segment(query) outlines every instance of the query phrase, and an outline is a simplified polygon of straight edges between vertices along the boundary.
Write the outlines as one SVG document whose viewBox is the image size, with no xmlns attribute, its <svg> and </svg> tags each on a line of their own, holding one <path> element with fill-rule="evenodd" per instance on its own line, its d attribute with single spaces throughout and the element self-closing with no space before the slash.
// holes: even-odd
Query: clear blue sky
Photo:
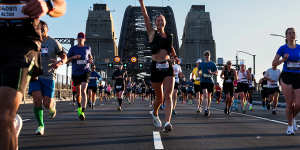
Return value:
<svg viewBox="0 0 300 150">
<path fill-rule="evenodd" d="M 261 77 L 262 72 L 271 66 L 272 61 L 278 48 L 284 43 L 284 39 L 270 36 L 271 33 L 284 34 L 285 29 L 288 27 L 296 27 L 296 33 L 300 23 L 299 17 L 300 1 L 298 0 L 214 0 L 156 0 L 145 0 L 145 5 L 160 6 L 164 6 L 168 5 L 172 7 L 175 14 L 179 39 L 181 39 L 186 16 L 192 5 L 197 5 L 202 4 L 206 5 L 206 11 L 210 12 L 212 22 L 213 34 L 216 43 L 217 57 L 222 57 L 226 60 L 234 60 L 237 50 L 246 51 L 257 55 L 256 64 L 256 77 Z M 48 22 L 50 30 L 49 34 L 53 37 L 76 37 L 76 32 L 85 31 L 85 27 L 87 18 L 88 10 L 94 3 L 107 3 L 110 10 L 114 10 L 112 14 L 114 21 L 114 25 L 118 39 L 125 9 L 129 5 L 139 5 L 138 0 L 67 0 L 68 9 L 66 15 L 58 19 L 51 19 L 48 17 L 41 18 Z M 245 59 L 245 62 L 248 67 L 252 67 L 252 57 L 244 54 L 239 54 L 240 58 Z"/>
</svg>

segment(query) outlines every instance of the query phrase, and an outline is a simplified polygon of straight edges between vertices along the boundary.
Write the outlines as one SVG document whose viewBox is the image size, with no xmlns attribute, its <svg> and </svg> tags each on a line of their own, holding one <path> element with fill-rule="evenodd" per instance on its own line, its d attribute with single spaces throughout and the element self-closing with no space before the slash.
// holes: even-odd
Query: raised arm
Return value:
<svg viewBox="0 0 300 150">
<path fill-rule="evenodd" d="M 151 21 L 149 16 L 148 15 L 146 8 L 144 4 L 144 1 L 143 0 L 139 0 L 141 8 L 141 9 L 144 19 L 147 31 L 149 38 L 149 40 L 153 38 L 154 33 L 154 29 L 152 27 Z M 151 36 L 152 38 L 150 38 Z"/>
<path fill-rule="evenodd" d="M 66 4 L 65 0 L 53 0 L 53 9 L 49 11 L 48 15 L 52 17 L 59 17 L 64 15 L 66 11 Z"/>
</svg>

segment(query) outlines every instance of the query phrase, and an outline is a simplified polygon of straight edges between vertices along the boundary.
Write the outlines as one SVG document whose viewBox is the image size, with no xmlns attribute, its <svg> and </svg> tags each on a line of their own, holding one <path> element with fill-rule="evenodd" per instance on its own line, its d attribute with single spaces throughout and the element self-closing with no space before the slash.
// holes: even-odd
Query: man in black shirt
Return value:
<svg viewBox="0 0 300 150">
<path fill-rule="evenodd" d="M 125 88 L 125 79 L 127 76 L 127 74 L 125 70 L 123 70 L 123 65 L 121 64 L 122 65 L 118 66 L 117 70 L 114 71 L 113 75 L 112 77 L 114 81 L 115 79 L 115 85 L 114 89 L 116 93 L 117 101 L 118 99 L 119 107 L 117 109 L 120 111 L 122 111 L 122 103 L 123 95 Z"/>
</svg>

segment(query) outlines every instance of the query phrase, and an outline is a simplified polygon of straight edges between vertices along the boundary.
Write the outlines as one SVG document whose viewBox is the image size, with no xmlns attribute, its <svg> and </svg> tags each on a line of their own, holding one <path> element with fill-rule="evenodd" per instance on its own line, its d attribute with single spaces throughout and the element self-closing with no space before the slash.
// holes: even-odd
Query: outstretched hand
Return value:
<svg viewBox="0 0 300 150">
<path fill-rule="evenodd" d="M 46 15 L 49 10 L 47 5 L 45 1 L 43 0 L 24 0 L 26 1 L 26 5 L 23 7 L 22 12 L 26 15 L 30 16 L 32 18 L 39 18 L 45 15 Z"/>
</svg>

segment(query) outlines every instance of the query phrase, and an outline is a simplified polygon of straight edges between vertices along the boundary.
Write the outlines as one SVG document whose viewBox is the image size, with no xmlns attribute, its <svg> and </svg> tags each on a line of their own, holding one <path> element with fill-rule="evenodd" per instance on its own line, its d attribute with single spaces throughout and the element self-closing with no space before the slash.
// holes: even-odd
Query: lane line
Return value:
<svg viewBox="0 0 300 150">
<path fill-rule="evenodd" d="M 160 150 L 164 149 L 161 139 L 160 132 L 157 131 L 153 131 L 153 136 L 154 144 L 154 148 Z"/>
<path fill-rule="evenodd" d="M 280 124 L 284 125 L 288 125 L 288 123 L 286 122 L 275 120 L 270 119 L 262 117 L 251 115 L 234 112 L 230 112 L 234 114 L 239 114 L 240 115 L 254 118 L 263 120 L 271 122 Z M 215 110 L 222 111 L 223 111 L 223 110 L 215 108 Z M 300 125 L 297 125 L 297 127 L 300 127 Z"/>
<path fill-rule="evenodd" d="M 26 122 L 32 120 L 30 119 L 23 119 L 23 122 Z"/>
</svg>

